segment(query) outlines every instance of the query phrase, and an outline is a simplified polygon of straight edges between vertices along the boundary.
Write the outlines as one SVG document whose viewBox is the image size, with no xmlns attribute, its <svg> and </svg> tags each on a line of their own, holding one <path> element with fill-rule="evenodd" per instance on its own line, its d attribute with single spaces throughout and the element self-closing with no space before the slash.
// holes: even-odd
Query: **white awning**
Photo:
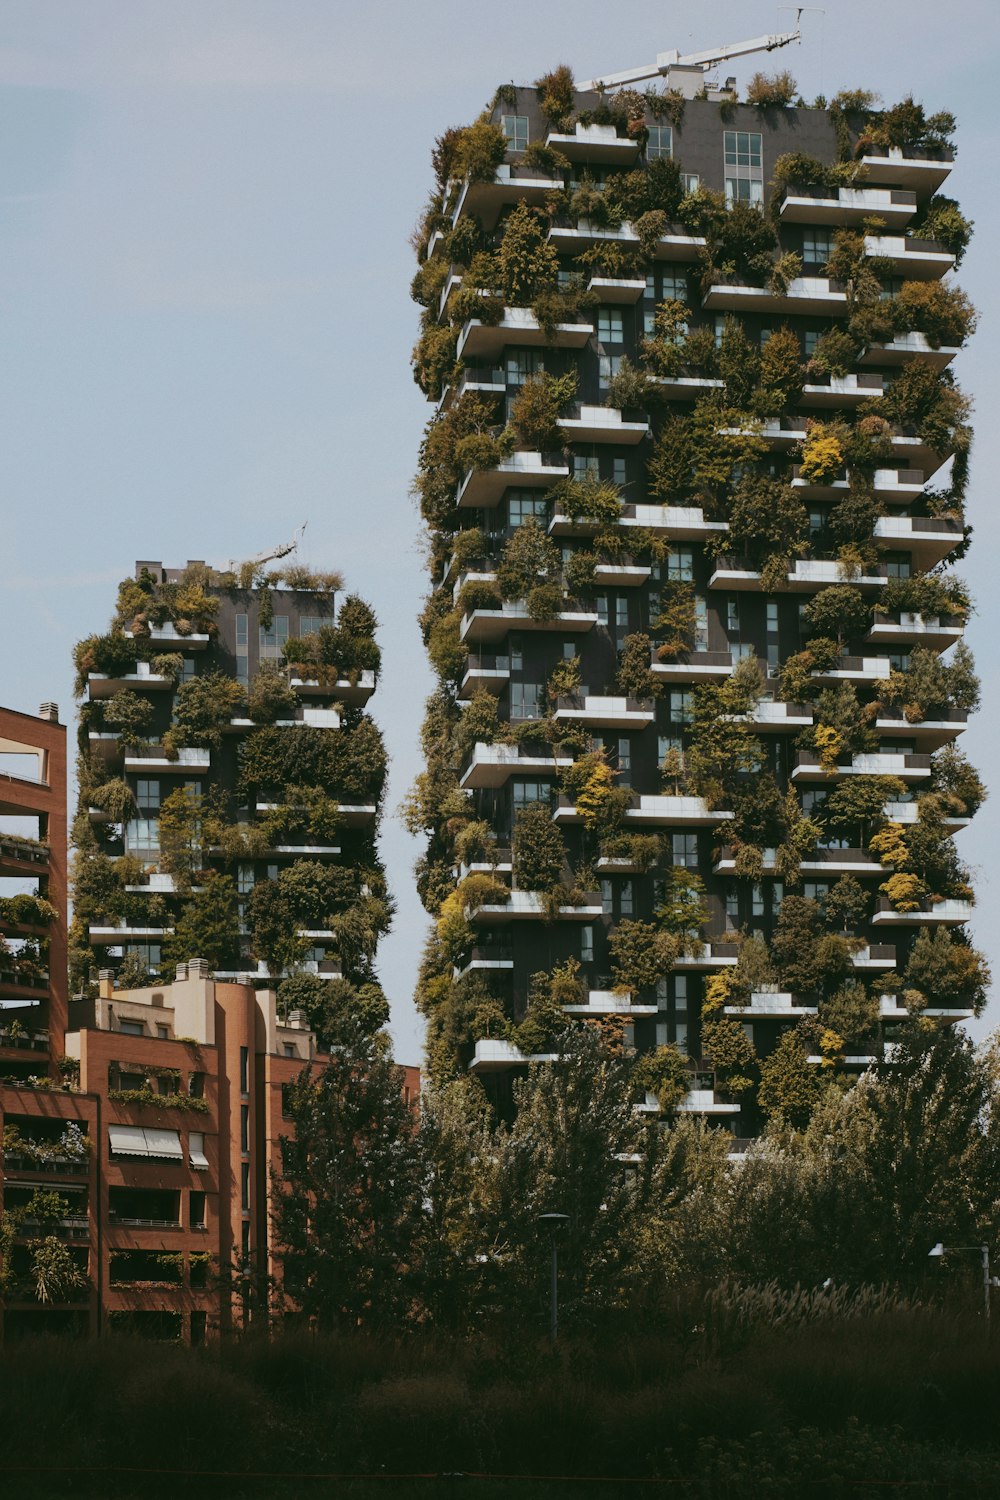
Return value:
<svg viewBox="0 0 1000 1500">
<path fill-rule="evenodd" d="M 117 1125 L 108 1126 L 110 1151 L 116 1155 L 125 1155 L 146 1157 L 148 1153 L 143 1128 Z"/>
<path fill-rule="evenodd" d="M 183 1161 L 183 1154 L 179 1132 L 175 1130 L 157 1129 L 117 1125 L 109 1125 L 109 1145 L 112 1154 L 179 1161 Z"/>
<path fill-rule="evenodd" d="M 191 1167 L 200 1170 L 207 1169 L 209 1165 L 208 1160 L 204 1152 L 204 1133 L 191 1131 L 188 1137 L 188 1144 L 189 1160 Z"/>
<path fill-rule="evenodd" d="M 179 1161 L 183 1161 L 183 1151 L 179 1132 L 175 1130 L 144 1128 L 144 1132 L 148 1156 Z"/>
</svg>

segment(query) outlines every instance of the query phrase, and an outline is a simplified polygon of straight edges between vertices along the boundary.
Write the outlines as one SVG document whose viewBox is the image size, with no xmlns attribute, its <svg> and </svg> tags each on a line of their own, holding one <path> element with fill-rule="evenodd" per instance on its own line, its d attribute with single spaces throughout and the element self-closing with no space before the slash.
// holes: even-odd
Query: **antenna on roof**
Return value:
<svg viewBox="0 0 1000 1500">
<path fill-rule="evenodd" d="M 759 52 L 769 52 L 801 40 L 801 31 L 797 29 L 791 32 L 763 35 L 747 41 L 728 44 L 701 52 L 683 55 L 674 50 L 658 54 L 655 65 L 627 70 L 584 82 L 578 86 L 581 91 L 600 91 L 653 79 L 662 76 L 668 77 L 672 69 L 685 70 L 699 69 L 703 74 L 724 60 Z"/>
</svg>

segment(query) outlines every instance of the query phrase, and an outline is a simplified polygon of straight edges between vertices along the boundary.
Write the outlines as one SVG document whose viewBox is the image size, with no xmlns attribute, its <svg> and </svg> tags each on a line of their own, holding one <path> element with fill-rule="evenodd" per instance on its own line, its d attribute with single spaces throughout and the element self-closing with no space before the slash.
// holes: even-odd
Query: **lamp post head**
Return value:
<svg viewBox="0 0 1000 1500">
<path fill-rule="evenodd" d="M 944 1256 L 945 1252 L 945 1248 L 942 1242 L 938 1241 L 931 1249 L 928 1253 L 929 1258 L 940 1258 Z"/>
<path fill-rule="evenodd" d="M 554 1213 L 545 1213 L 538 1216 L 539 1223 L 546 1224 L 553 1232 L 569 1221 L 569 1216 L 566 1214 L 552 1212 Z"/>
</svg>

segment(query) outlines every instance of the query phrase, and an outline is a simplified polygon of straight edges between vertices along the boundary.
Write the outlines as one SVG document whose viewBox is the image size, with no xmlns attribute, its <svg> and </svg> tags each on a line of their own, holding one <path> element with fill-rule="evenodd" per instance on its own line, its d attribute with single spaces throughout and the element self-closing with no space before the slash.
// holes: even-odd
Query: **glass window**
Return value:
<svg viewBox="0 0 1000 1500">
<path fill-rule="evenodd" d="M 286 615 L 274 615 L 270 627 L 259 626 L 259 646 L 261 659 L 277 659 L 281 655 L 289 637 L 289 621 Z"/>
<path fill-rule="evenodd" d="M 529 490 L 513 493 L 508 496 L 508 524 L 511 529 L 515 529 L 529 519 L 535 520 L 542 528 L 548 524 L 548 502 L 544 494 Z"/>
<path fill-rule="evenodd" d="M 762 169 L 762 134 L 756 132 L 724 131 L 724 153 L 725 165 Z"/>
<path fill-rule="evenodd" d="M 624 917 L 633 916 L 634 906 L 633 884 L 631 880 L 624 880 L 621 885 L 620 900 L 620 915 Z"/>
<path fill-rule="evenodd" d="M 244 1211 L 248 1211 L 250 1207 L 250 1162 L 241 1162 L 241 1206 Z"/>
<path fill-rule="evenodd" d="M 883 558 L 886 577 L 904 579 L 910 577 L 912 572 L 912 563 L 910 555 L 899 553 L 887 553 Z"/>
<path fill-rule="evenodd" d="M 597 596 L 595 603 L 598 620 L 598 624 L 607 628 L 609 621 L 608 596 Z"/>
<path fill-rule="evenodd" d="M 599 388 L 603 390 L 607 389 L 612 379 L 620 372 L 622 355 L 599 355 Z"/>
<path fill-rule="evenodd" d="M 766 605 L 766 628 L 769 633 L 778 631 L 778 605 L 777 601 L 769 600 Z"/>
<path fill-rule="evenodd" d="M 683 753 L 683 743 L 681 737 L 676 735 L 658 735 L 658 761 L 661 766 L 668 754 Z"/>
<path fill-rule="evenodd" d="M 628 630 L 629 616 L 628 598 L 620 596 L 615 600 L 615 621 L 617 630 Z"/>
<path fill-rule="evenodd" d="M 241 1045 L 240 1050 L 240 1091 L 245 1097 L 249 1091 L 249 1051 L 247 1047 Z"/>
<path fill-rule="evenodd" d="M 321 616 L 300 616 L 299 623 L 299 636 L 303 637 L 314 634 L 318 634 L 323 625 L 327 623 Z"/>
<path fill-rule="evenodd" d="M 698 834 L 689 832 L 681 833 L 674 832 L 671 839 L 673 864 L 681 867 L 695 869 L 698 865 Z"/>
<path fill-rule="evenodd" d="M 709 636 L 708 631 L 707 602 L 703 596 L 696 596 L 694 601 L 695 611 L 694 640 L 694 649 L 703 651 L 708 649 Z"/>
<path fill-rule="evenodd" d="M 601 343 L 623 343 L 623 321 L 621 309 L 612 307 L 601 307 L 598 313 L 598 338 Z"/>
<path fill-rule="evenodd" d="M 193 1190 L 189 1193 L 189 1220 L 191 1228 L 204 1228 L 206 1223 L 206 1192 Z"/>
<path fill-rule="evenodd" d="M 697 192 L 700 187 L 700 176 L 696 173 L 682 173 L 682 183 L 685 194 L 689 194 Z"/>
<path fill-rule="evenodd" d="M 616 456 L 612 458 L 612 480 L 615 485 L 621 486 L 625 486 L 626 482 L 627 468 L 625 457 Z"/>
<path fill-rule="evenodd" d="M 807 360 L 812 358 L 815 352 L 816 346 L 820 337 L 820 333 L 815 330 L 806 330 L 803 335 L 803 348 L 805 357 Z"/>
<path fill-rule="evenodd" d="M 812 227 L 804 230 L 803 239 L 802 259 L 804 264 L 813 265 L 825 265 L 829 259 L 832 252 L 832 231 L 828 229 Z"/>
<path fill-rule="evenodd" d="M 762 134 L 757 132 L 724 131 L 725 192 L 727 204 L 731 206 L 737 201 L 760 204 L 763 200 Z"/>
<path fill-rule="evenodd" d="M 142 1036 L 146 1033 L 142 1022 L 129 1019 L 121 1019 L 119 1022 L 119 1031 L 124 1034 L 135 1036 Z"/>
<path fill-rule="evenodd" d="M 572 459 L 573 475 L 575 479 L 581 480 L 586 478 L 599 479 L 600 475 L 600 461 L 597 455 L 573 454 Z"/>
<path fill-rule="evenodd" d="M 523 670 L 523 649 L 520 635 L 512 635 L 509 639 L 509 654 L 510 669 L 513 673 Z"/>
<path fill-rule="evenodd" d="M 538 719 L 541 715 L 541 711 L 544 698 L 544 688 L 541 684 L 522 682 L 512 682 L 510 690 L 511 698 L 511 718 L 522 720 Z"/>
<path fill-rule="evenodd" d="M 135 796 L 138 809 L 141 814 L 147 816 L 159 810 L 160 804 L 160 784 L 158 780 L 139 777 L 136 782 Z"/>
<path fill-rule="evenodd" d="M 512 798 L 515 809 L 540 802 L 547 804 L 551 803 L 553 789 L 551 784 L 547 781 L 527 780 L 515 780 L 512 784 Z"/>
<path fill-rule="evenodd" d="M 651 160 L 662 157 L 672 158 L 672 130 L 671 126 L 655 125 L 649 128 L 646 152 L 647 159 Z"/>
<path fill-rule="evenodd" d="M 727 920 L 731 923 L 739 923 L 739 896 L 738 889 L 731 881 L 727 886 L 725 892 L 725 909 Z"/>
<path fill-rule="evenodd" d="M 688 690 L 672 689 L 669 695 L 669 714 L 670 722 L 688 725 L 693 721 L 694 695 L 692 691 Z"/>
<path fill-rule="evenodd" d="M 581 962 L 594 962 L 593 932 L 593 926 L 586 925 L 581 928 Z"/>
<path fill-rule="evenodd" d="M 726 601 L 726 629 L 728 634 L 738 636 L 740 629 L 739 599 L 734 597 L 728 597 Z"/>
<path fill-rule="evenodd" d="M 139 855 L 143 854 L 152 855 L 159 852 L 159 819 L 140 817 L 129 821 L 125 826 L 124 839 L 126 852 Z"/>
<path fill-rule="evenodd" d="M 631 742 L 627 737 L 618 738 L 617 747 L 617 757 L 618 769 L 621 771 L 626 771 L 631 769 Z"/>
<path fill-rule="evenodd" d="M 543 371 L 543 351 L 533 350 L 519 350 L 508 353 L 506 360 L 506 382 L 508 386 L 521 387 L 529 378 Z"/>
<path fill-rule="evenodd" d="M 765 914 L 764 895 L 762 886 L 758 883 L 754 883 L 752 887 L 752 904 L 751 911 L 753 917 L 761 917 Z"/>
<path fill-rule="evenodd" d="M 509 151 L 524 152 L 528 143 L 528 117 L 520 115 L 501 115 L 501 128 L 507 140 Z"/>
<path fill-rule="evenodd" d="M 671 549 L 667 560 L 666 571 L 668 579 L 679 581 L 691 581 L 693 577 L 693 562 L 694 558 L 693 549 L 689 547 L 676 547 Z"/>
<path fill-rule="evenodd" d="M 600 878 L 600 888 L 602 903 L 602 909 L 605 916 L 613 916 L 613 893 L 611 880 L 607 878 Z"/>
<path fill-rule="evenodd" d="M 240 1120 L 241 1152 L 248 1153 L 250 1148 L 249 1131 L 249 1120 L 250 1114 L 248 1105 L 244 1104 L 240 1106 Z"/>
</svg>

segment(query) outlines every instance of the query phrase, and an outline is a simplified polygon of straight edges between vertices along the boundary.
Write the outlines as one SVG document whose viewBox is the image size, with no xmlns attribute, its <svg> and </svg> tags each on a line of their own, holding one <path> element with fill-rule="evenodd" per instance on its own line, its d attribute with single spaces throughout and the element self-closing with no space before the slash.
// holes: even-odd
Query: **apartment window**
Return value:
<svg viewBox="0 0 1000 1500">
<path fill-rule="evenodd" d="M 548 502 L 543 495 L 528 490 L 518 494 L 511 494 L 508 500 L 508 525 L 510 529 L 516 529 L 526 521 L 531 520 L 543 527 L 548 523 Z"/>
<path fill-rule="evenodd" d="M 804 265 L 825 265 L 829 259 L 832 252 L 832 233 L 829 229 L 817 228 L 807 228 L 803 235 L 802 258 Z"/>
<path fill-rule="evenodd" d="M 664 272 L 661 279 L 662 293 L 662 300 L 675 300 L 683 302 L 688 301 L 688 281 L 686 273 Z"/>
<path fill-rule="evenodd" d="M 237 680 L 247 687 L 249 680 L 248 649 L 248 615 L 244 612 L 237 612 L 235 616 L 236 666 Z"/>
<path fill-rule="evenodd" d="M 672 130 L 670 126 L 656 125 L 649 127 L 649 132 L 646 149 L 647 160 L 672 157 Z"/>
<path fill-rule="evenodd" d="M 667 559 L 666 572 L 669 579 L 676 581 L 691 581 L 693 577 L 693 549 L 689 547 L 677 547 L 672 549 Z"/>
<path fill-rule="evenodd" d="M 892 669 L 901 672 L 909 672 L 911 665 L 911 652 L 903 652 L 889 653 L 887 659 Z"/>
<path fill-rule="evenodd" d="M 189 1222 L 191 1228 L 206 1228 L 206 1192 L 192 1189 L 189 1194 Z"/>
<path fill-rule="evenodd" d="M 148 817 L 159 811 L 160 805 L 160 783 L 158 779 L 150 779 L 139 777 L 136 782 L 135 795 L 138 809 L 141 814 Z"/>
<path fill-rule="evenodd" d="M 242 1104 L 240 1107 L 240 1136 L 241 1152 L 248 1153 L 250 1149 L 249 1133 L 250 1119 L 250 1113 L 248 1104 Z"/>
<path fill-rule="evenodd" d="M 766 628 L 768 633 L 773 633 L 778 631 L 778 605 L 777 601 L 769 600 L 766 605 Z"/>
<path fill-rule="evenodd" d="M 600 626 L 607 627 L 609 623 L 609 613 L 608 596 L 596 596 L 595 602 L 598 624 Z"/>
<path fill-rule="evenodd" d="M 628 738 L 622 737 L 617 740 L 617 765 L 619 772 L 624 773 L 623 780 L 627 781 L 627 775 L 631 770 L 631 742 Z"/>
<path fill-rule="evenodd" d="M 689 725 L 693 722 L 694 702 L 694 693 L 689 690 L 672 689 L 669 695 L 669 719 L 671 723 Z"/>
<path fill-rule="evenodd" d="M 259 651 L 261 660 L 275 660 L 280 657 L 289 638 L 289 621 L 287 615 L 274 615 L 270 627 L 259 626 Z"/>
<path fill-rule="evenodd" d="M 592 479 L 597 481 L 600 477 L 600 465 L 599 458 L 595 455 L 574 454 L 572 458 L 573 477 L 577 480 Z"/>
<path fill-rule="evenodd" d="M 241 1162 L 241 1206 L 243 1211 L 249 1211 L 250 1205 L 250 1162 Z"/>
<path fill-rule="evenodd" d="M 698 837 L 696 833 L 675 833 L 671 836 L 672 864 L 685 868 L 698 869 Z"/>
<path fill-rule="evenodd" d="M 912 571 L 912 560 L 908 554 L 898 553 L 886 553 L 883 558 L 885 573 L 888 578 L 903 579 L 911 577 Z"/>
<path fill-rule="evenodd" d="M 294 1044 L 288 1043 L 283 1043 L 283 1052 L 285 1057 L 294 1057 L 296 1054 Z"/>
<path fill-rule="evenodd" d="M 725 192 L 727 204 L 731 206 L 737 202 L 761 204 L 763 197 L 762 134 L 757 132 L 735 131 L 724 131 L 724 144 Z"/>
<path fill-rule="evenodd" d="M 328 623 L 323 617 L 315 616 L 300 616 L 298 629 L 300 637 L 318 634 L 324 624 Z"/>
<path fill-rule="evenodd" d="M 628 598 L 619 596 L 615 602 L 615 627 L 617 636 L 621 637 L 628 632 L 629 624 Z"/>
<path fill-rule="evenodd" d="M 200 1071 L 189 1073 L 188 1086 L 188 1093 L 193 1098 L 200 1098 L 204 1097 L 204 1087 L 205 1077 L 204 1073 Z"/>
<path fill-rule="evenodd" d="M 528 720 L 541 718 L 541 708 L 544 697 L 544 690 L 542 685 L 536 683 L 512 682 L 510 689 L 511 719 Z"/>
<path fill-rule="evenodd" d="M 591 925 L 586 925 L 581 928 L 581 962 L 594 962 L 593 929 Z"/>
<path fill-rule="evenodd" d="M 575 660 L 578 654 L 576 641 L 571 640 L 564 640 L 562 644 L 562 657 L 564 661 L 568 661 Z"/>
<path fill-rule="evenodd" d="M 691 194 L 697 192 L 700 187 L 700 176 L 696 173 L 681 173 L 682 184 L 685 194 Z"/>
<path fill-rule="evenodd" d="M 822 905 L 829 893 L 830 885 L 829 881 L 803 881 L 803 896 Z"/>
<path fill-rule="evenodd" d="M 612 307 L 601 307 L 598 312 L 598 338 L 601 343 L 623 343 L 623 321 L 621 309 Z"/>
<path fill-rule="evenodd" d="M 129 943 L 125 948 L 125 956 L 134 955 L 150 973 L 159 970 L 162 961 L 161 952 L 161 945 L 157 943 Z"/>
<path fill-rule="evenodd" d="M 206 1340 L 207 1324 L 207 1312 L 203 1310 L 195 1310 L 190 1313 L 190 1342 L 192 1347 L 198 1347 L 204 1344 Z M 205 1284 L 203 1279 L 195 1280 L 195 1268 L 193 1267 L 191 1273 L 191 1287 L 201 1286 Z"/>
<path fill-rule="evenodd" d="M 714 322 L 714 341 L 716 349 L 721 349 L 723 339 L 725 332 L 726 318 L 722 315 L 716 315 Z"/>
<path fill-rule="evenodd" d="M 508 386 L 520 387 L 533 376 L 541 373 L 544 367 L 542 351 L 534 350 L 521 350 L 507 354 L 506 367 L 506 382 Z"/>
<path fill-rule="evenodd" d="M 627 481 L 626 477 L 627 473 L 626 460 L 624 457 L 617 456 L 612 458 L 612 482 L 618 486 L 624 486 Z"/>
<path fill-rule="evenodd" d="M 124 1034 L 135 1036 L 143 1036 L 145 1033 L 145 1028 L 142 1022 L 129 1019 L 119 1019 L 119 1031 Z"/>
<path fill-rule="evenodd" d="M 633 915 L 634 909 L 634 901 L 633 882 L 630 880 L 624 880 L 621 885 L 620 898 L 620 915 L 623 917 L 629 917 Z"/>
<path fill-rule="evenodd" d="M 679 1014 L 686 1015 L 688 1006 L 688 977 L 683 975 L 673 977 L 675 1011 Z"/>
<path fill-rule="evenodd" d="M 653 587 L 648 590 L 647 597 L 647 614 L 650 624 L 655 626 L 659 619 L 661 612 L 661 591 L 659 587 Z"/>
<path fill-rule="evenodd" d="M 501 115 L 501 128 L 507 140 L 508 150 L 515 152 L 523 152 L 527 147 L 529 137 L 528 132 L 528 117 L 520 115 Z"/>
<path fill-rule="evenodd" d="M 604 391 L 609 387 L 611 380 L 620 372 L 622 356 L 617 354 L 609 356 L 601 354 L 599 358 L 599 388 Z"/>
<path fill-rule="evenodd" d="M 551 804 L 552 792 L 552 784 L 546 781 L 528 780 L 515 780 L 512 784 L 512 799 L 515 810 L 519 808 L 538 803 Z"/>
<path fill-rule="evenodd" d="M 739 895 L 737 887 L 731 881 L 727 886 L 725 892 L 725 912 L 728 925 L 737 925 L 739 921 Z"/>
<path fill-rule="evenodd" d="M 241 1046 L 240 1051 L 240 1091 L 243 1096 L 247 1096 L 249 1092 L 249 1050 L 246 1046 Z"/>
<path fill-rule="evenodd" d="M 605 916 L 613 916 L 613 891 L 611 879 L 606 878 L 600 878 L 600 888 L 602 903 L 602 911 Z"/>
<path fill-rule="evenodd" d="M 169 1026 L 162 1024 L 156 1024 L 156 1034 L 158 1039 L 169 1039 Z"/>
<path fill-rule="evenodd" d="M 523 649 L 521 639 L 519 635 L 512 635 L 509 640 L 509 648 L 510 654 L 509 659 L 511 672 L 517 672 L 523 671 Z"/>
<path fill-rule="evenodd" d="M 740 629 L 739 599 L 730 596 L 726 601 L 726 631 L 729 636 L 739 635 Z"/>
<path fill-rule="evenodd" d="M 658 763 L 662 766 L 667 756 L 676 753 L 683 754 L 683 745 L 681 737 L 676 735 L 658 735 Z"/>
<path fill-rule="evenodd" d="M 751 898 L 751 913 L 753 917 L 763 917 L 765 913 L 765 908 L 763 888 L 760 883 L 754 883 L 752 887 Z"/>
<path fill-rule="evenodd" d="M 814 542 L 824 537 L 826 533 L 826 513 L 821 510 L 810 510 L 808 521 L 809 540 Z"/>
<path fill-rule="evenodd" d="M 708 649 L 709 636 L 708 631 L 707 602 L 703 596 L 696 596 L 694 602 L 695 616 L 693 645 L 695 650 L 703 651 Z"/>
<path fill-rule="evenodd" d="M 803 335 L 803 344 L 804 355 L 807 361 L 813 357 L 820 335 L 819 331 L 813 330 L 806 330 Z"/>
<path fill-rule="evenodd" d="M 242 1223 L 241 1228 L 241 1253 L 244 1263 L 248 1263 L 251 1253 L 251 1239 L 250 1235 L 251 1227 L 248 1220 Z"/>
<path fill-rule="evenodd" d="M 191 1167 L 198 1170 L 205 1170 L 209 1164 L 205 1152 L 205 1132 L 190 1131 L 188 1135 L 188 1156 Z"/>
<path fill-rule="evenodd" d="M 159 852 L 159 818 L 139 817 L 131 820 L 125 825 L 124 840 L 127 853 L 140 855 L 144 854 L 151 855 Z"/>
</svg>

